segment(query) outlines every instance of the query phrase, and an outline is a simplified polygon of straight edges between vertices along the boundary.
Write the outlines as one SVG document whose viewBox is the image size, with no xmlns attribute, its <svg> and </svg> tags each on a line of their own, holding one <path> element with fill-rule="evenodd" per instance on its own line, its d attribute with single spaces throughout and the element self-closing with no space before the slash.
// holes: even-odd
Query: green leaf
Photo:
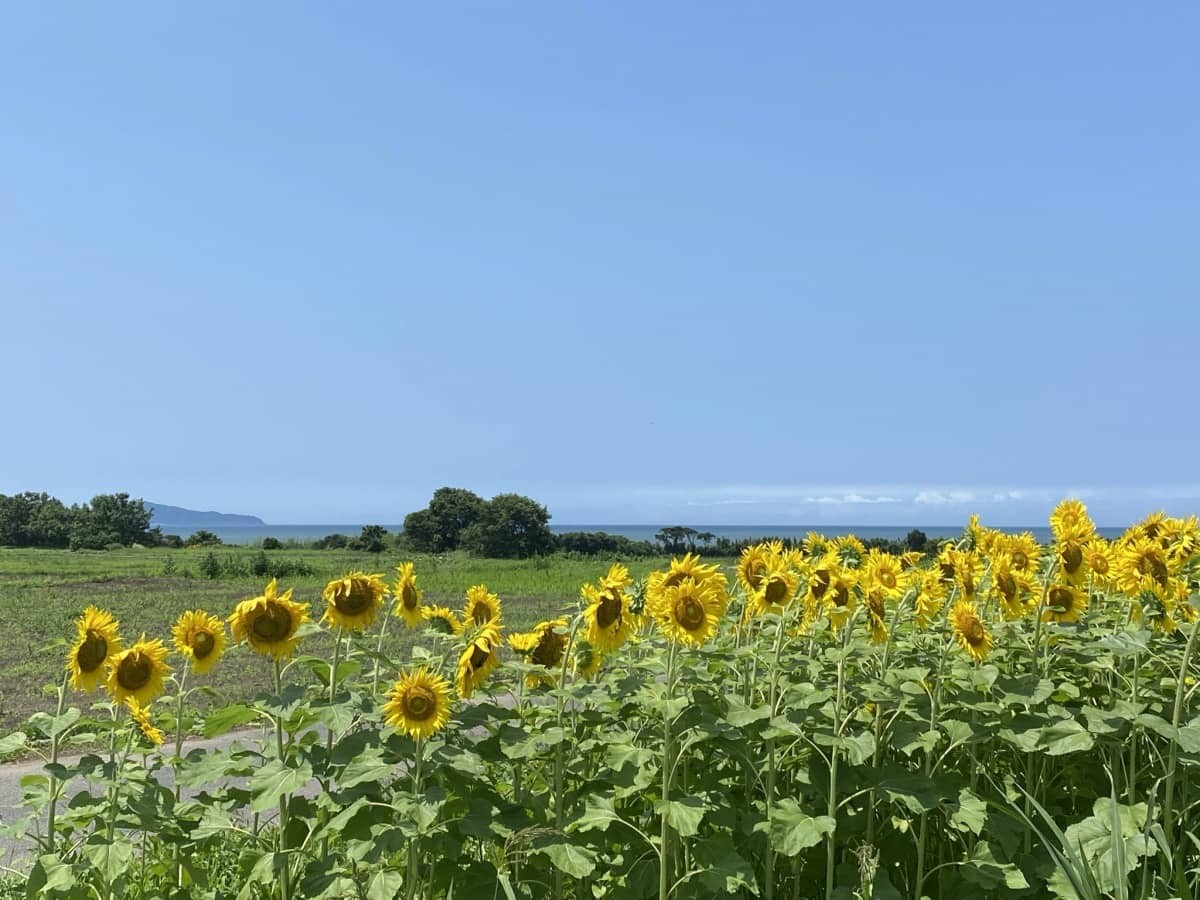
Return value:
<svg viewBox="0 0 1200 900">
<path fill-rule="evenodd" d="M 49 891 L 67 891 L 76 884 L 76 878 L 71 866 L 64 862 L 57 854 L 46 854 L 39 857 L 30 873 L 27 884 L 27 897 L 42 897 Z"/>
<path fill-rule="evenodd" d="M 700 870 L 694 876 L 706 889 L 705 893 L 699 895 L 696 891 L 684 892 L 677 891 L 676 896 L 684 897 L 697 896 L 734 896 L 744 891 L 756 896 L 759 892 L 754 867 L 738 853 L 727 835 L 722 834 L 697 842 L 693 847 L 693 853 Z"/>
<path fill-rule="evenodd" d="M 568 831 L 586 831 L 597 830 L 603 832 L 614 822 L 621 821 L 621 817 L 615 810 L 612 799 L 605 796 L 587 795 L 584 812 L 568 826 Z"/>
<path fill-rule="evenodd" d="M 392 900 L 404 885 L 404 875 L 398 870 L 383 870 L 374 872 L 367 882 L 365 894 L 368 900 Z"/>
<path fill-rule="evenodd" d="M 864 731 L 852 737 L 842 738 L 839 745 L 846 751 L 847 758 L 852 765 L 861 765 L 871 759 L 875 751 L 876 747 L 874 736 L 869 732 Z"/>
<path fill-rule="evenodd" d="M 306 761 L 295 767 L 288 767 L 276 758 L 270 761 L 251 775 L 250 786 L 252 797 L 251 810 L 260 813 L 274 808 L 282 796 L 295 792 L 312 780 L 313 774 L 311 767 Z"/>
<path fill-rule="evenodd" d="M 234 704 L 211 712 L 205 717 L 203 730 L 205 738 L 212 738 L 224 734 L 237 727 L 255 720 L 261 714 L 256 710 L 241 704 Z"/>
<path fill-rule="evenodd" d="M 551 835 L 541 838 L 532 851 L 547 856 L 552 864 L 566 874 L 575 878 L 582 878 L 591 874 L 596 866 L 596 856 L 590 849 L 578 846 L 560 836 Z"/>
<path fill-rule="evenodd" d="M 806 849 L 820 844 L 826 836 L 834 834 L 836 825 L 835 820 L 827 815 L 809 816 L 795 799 L 787 798 L 772 805 L 768 822 L 760 822 L 756 827 L 757 831 L 767 830 L 771 846 L 776 852 L 789 857 L 795 856 Z"/>
<path fill-rule="evenodd" d="M 24 748 L 27 741 L 27 735 L 23 732 L 18 731 L 10 734 L 0 740 L 0 756 L 6 756 L 14 753 Z"/>
<path fill-rule="evenodd" d="M 957 803 L 957 808 L 950 814 L 950 823 L 961 832 L 969 831 L 976 835 L 980 835 L 987 818 L 987 806 L 985 802 L 965 787 L 960 790 Z"/>
<path fill-rule="evenodd" d="M 133 857 L 134 847 L 131 841 L 118 834 L 110 844 L 102 835 L 94 834 L 83 847 L 84 854 L 94 867 L 109 884 L 115 882 L 128 868 Z"/>
<path fill-rule="evenodd" d="M 377 782 L 382 783 L 391 779 L 396 774 L 396 766 L 385 761 L 382 750 L 378 748 L 370 748 L 362 752 L 359 756 L 348 763 L 336 780 L 339 787 L 344 790 L 366 782 Z"/>
<path fill-rule="evenodd" d="M 754 707 L 750 707 L 739 698 L 732 694 L 727 697 L 728 710 L 725 717 L 730 724 L 738 728 L 742 728 L 749 724 L 771 717 L 772 713 L 770 707 L 765 704 Z"/>
<path fill-rule="evenodd" d="M 1073 719 L 1064 719 L 1041 730 L 1037 744 L 1048 756 L 1059 756 L 1091 749 L 1094 744 L 1093 736 Z"/>
<path fill-rule="evenodd" d="M 665 806 L 661 800 L 656 803 L 656 812 L 660 815 L 665 817 L 669 825 L 680 835 L 686 837 L 695 835 L 698 831 L 700 823 L 706 811 L 706 804 L 698 797 L 690 796 L 675 800 L 668 801 Z"/>
</svg>

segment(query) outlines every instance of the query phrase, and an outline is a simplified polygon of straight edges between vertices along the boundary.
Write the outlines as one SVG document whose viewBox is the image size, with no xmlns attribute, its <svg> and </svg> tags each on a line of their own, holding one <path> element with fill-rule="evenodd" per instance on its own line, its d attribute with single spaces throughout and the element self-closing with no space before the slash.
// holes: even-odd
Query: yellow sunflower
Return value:
<svg viewBox="0 0 1200 900">
<path fill-rule="evenodd" d="M 1167 590 L 1172 574 L 1171 567 L 1166 552 L 1157 540 L 1143 536 L 1124 542 L 1119 549 L 1115 565 L 1117 587 L 1124 593 L 1132 597 L 1144 591 L 1162 592 Z"/>
<path fill-rule="evenodd" d="M 899 558 L 872 548 L 863 562 L 861 569 L 861 580 L 864 591 L 879 591 L 886 599 L 896 599 L 904 593 L 903 578 L 903 567 Z"/>
<path fill-rule="evenodd" d="M 956 641 L 975 661 L 981 661 L 990 653 L 993 643 L 992 636 L 987 630 L 978 614 L 975 604 L 964 599 L 955 603 L 950 612 L 950 620 Z"/>
<path fill-rule="evenodd" d="M 490 624 L 501 625 L 502 609 L 500 598 L 495 593 L 490 593 L 485 584 L 480 584 L 471 587 L 467 590 L 463 618 L 463 622 L 468 625 L 485 626 Z"/>
<path fill-rule="evenodd" d="M 1060 542 L 1073 541 L 1081 544 L 1091 539 L 1095 532 L 1095 526 L 1089 516 L 1085 505 L 1077 499 L 1065 499 L 1055 508 L 1050 517 L 1050 525 L 1055 539 Z"/>
<path fill-rule="evenodd" d="M 840 629 L 857 607 L 858 598 L 857 593 L 858 573 L 850 569 L 839 569 L 834 572 L 828 589 L 824 594 L 824 610 L 833 629 Z"/>
<path fill-rule="evenodd" d="M 919 585 L 916 600 L 915 621 L 919 627 L 926 628 L 944 605 L 947 591 L 946 585 L 937 569 L 928 569 L 923 572 Z"/>
<path fill-rule="evenodd" d="M 106 687 L 111 696 L 117 701 L 123 703 L 129 698 L 133 698 L 142 706 L 146 706 L 163 693 L 165 677 L 173 670 L 166 662 L 168 650 L 160 639 L 148 640 L 144 635 L 129 648 L 114 655 L 109 663 Z"/>
<path fill-rule="evenodd" d="M 590 584 L 581 586 L 581 596 L 586 606 L 584 613 L 587 629 L 586 635 L 589 642 L 601 652 L 610 652 L 625 643 L 633 629 L 636 620 L 630 609 L 631 597 L 615 587 L 598 588 Z"/>
<path fill-rule="evenodd" d="M 748 596 L 752 595 L 758 591 L 769 567 L 772 559 L 772 555 L 767 545 L 761 543 L 744 548 L 742 552 L 736 570 L 737 579 Z"/>
<path fill-rule="evenodd" d="M 1100 586 L 1107 586 L 1111 577 L 1115 574 L 1112 548 L 1107 541 L 1097 536 L 1087 543 L 1083 549 L 1085 565 Z"/>
<path fill-rule="evenodd" d="M 352 631 L 362 631 L 373 623 L 388 589 L 382 575 L 353 571 L 340 578 L 329 582 L 321 594 L 327 605 L 322 619 L 332 625 Z"/>
<path fill-rule="evenodd" d="M 992 559 L 991 584 L 991 594 L 996 599 L 1005 618 L 1010 620 L 1019 619 L 1030 611 L 1030 603 L 1034 587 L 1031 577 L 1015 566 L 1007 552 L 999 552 Z"/>
<path fill-rule="evenodd" d="M 954 567 L 954 578 L 958 588 L 960 597 L 970 601 L 974 600 L 979 589 L 984 569 L 983 561 L 979 554 L 973 551 L 963 551 L 951 549 L 946 555 Z"/>
<path fill-rule="evenodd" d="M 669 639 L 692 646 L 700 646 L 716 634 L 720 618 L 725 612 L 725 602 L 720 588 L 713 578 L 699 583 L 689 576 L 677 583 L 662 590 L 650 606 L 650 611 L 662 631 Z"/>
<path fill-rule="evenodd" d="M 712 582 L 719 586 L 719 595 L 724 605 L 729 601 L 725 591 L 726 579 L 716 564 L 704 564 L 698 555 L 689 553 L 680 559 L 673 558 L 667 572 L 654 572 L 648 575 L 645 594 L 647 606 L 656 606 L 661 602 L 665 591 L 679 585 L 687 578 L 698 584 Z"/>
<path fill-rule="evenodd" d="M 998 543 L 997 548 L 1006 552 L 1010 559 L 1013 569 L 1034 576 L 1039 568 L 1042 549 L 1031 532 L 1027 531 L 1019 534 L 1006 535 L 1002 542 Z"/>
<path fill-rule="evenodd" d="M 408 629 L 419 627 L 425 619 L 422 609 L 422 593 L 417 586 L 413 562 L 406 562 L 397 567 L 398 576 L 393 588 L 396 609 L 404 619 Z"/>
<path fill-rule="evenodd" d="M 563 631 L 569 626 L 567 620 L 563 618 L 539 622 L 532 631 L 512 634 L 509 638 L 509 646 L 522 655 L 528 664 L 544 667 L 545 672 L 526 675 L 526 684 L 530 687 L 535 687 L 544 681 L 552 683 L 556 680 L 562 665 L 568 637 Z"/>
<path fill-rule="evenodd" d="M 382 708 L 385 724 L 417 740 L 429 738 L 445 727 L 450 718 L 450 685 L 442 676 L 424 667 L 403 671 L 387 694 L 387 699 Z"/>
<path fill-rule="evenodd" d="M 130 713 L 132 720 L 137 724 L 145 738 L 156 746 L 161 746 L 165 739 L 162 731 L 155 726 L 150 716 L 149 708 L 140 704 L 135 697 L 131 696 L 126 698 L 124 702 Z"/>
<path fill-rule="evenodd" d="M 573 644 L 572 655 L 572 666 L 576 677 L 586 680 L 593 678 L 599 671 L 603 662 L 604 654 L 592 645 L 584 638 L 577 638 Z"/>
<path fill-rule="evenodd" d="M 1200 528 L 1197 517 L 1193 515 L 1186 519 L 1176 518 L 1163 519 L 1158 536 L 1159 541 L 1167 552 L 1168 557 L 1179 562 L 1185 562 L 1195 554 L 1200 546 Z"/>
<path fill-rule="evenodd" d="M 868 613 L 867 623 L 866 627 L 872 643 L 879 644 L 886 643 L 889 635 L 887 624 L 887 598 L 883 590 L 876 589 L 866 592 L 864 605 Z"/>
<path fill-rule="evenodd" d="M 1088 541 L 1071 538 L 1058 542 L 1055 546 L 1059 564 L 1059 569 L 1065 580 L 1072 584 L 1081 584 L 1086 581 L 1088 575 L 1087 558 L 1085 554 L 1085 548 Z"/>
<path fill-rule="evenodd" d="M 829 550 L 831 546 L 829 540 L 825 535 L 815 532 L 809 531 L 802 543 L 803 550 L 810 558 L 815 560 L 824 556 Z"/>
<path fill-rule="evenodd" d="M 866 555 L 866 547 L 859 538 L 852 534 L 837 536 L 833 541 L 833 546 L 843 566 L 857 566 Z"/>
<path fill-rule="evenodd" d="M 225 650 L 226 642 L 224 624 L 221 620 L 200 610 L 183 612 L 173 627 L 172 634 L 174 645 L 177 651 L 189 661 L 194 672 L 201 674 L 209 672 L 217 663 Z"/>
<path fill-rule="evenodd" d="M 1056 583 L 1049 587 L 1044 605 L 1042 617 L 1044 621 L 1053 621 L 1061 623 L 1075 622 L 1088 609 L 1088 599 L 1085 593 L 1076 586 L 1070 583 Z"/>
<path fill-rule="evenodd" d="M 617 563 L 610 566 L 608 573 L 600 580 L 600 586 L 602 590 L 615 590 L 619 592 L 623 592 L 632 585 L 632 581 L 628 568 L 622 564 Z"/>
<path fill-rule="evenodd" d="M 66 669 L 70 674 L 71 685 L 76 691 L 89 692 L 95 689 L 103 678 L 104 663 L 121 650 L 122 645 L 118 633 L 118 623 L 110 613 L 89 605 L 75 623 L 77 636 L 67 655 Z"/>
<path fill-rule="evenodd" d="M 458 635 L 462 629 L 462 625 L 455 612 L 444 606 L 425 606 L 421 608 L 422 619 L 428 623 L 432 630 L 449 635 Z"/>
<path fill-rule="evenodd" d="M 462 653 L 458 661 L 456 676 L 456 685 L 459 696 L 467 700 L 473 693 L 501 663 L 496 651 L 501 639 L 498 627 L 492 622 L 483 627 L 481 631 Z"/>
<path fill-rule="evenodd" d="M 799 585 L 799 575 L 792 569 L 787 566 L 783 558 L 774 556 L 759 581 L 759 588 L 750 595 L 750 603 L 746 611 L 753 615 L 763 615 L 769 613 L 780 613 L 794 598 Z"/>
<path fill-rule="evenodd" d="M 228 620 L 234 640 L 240 643 L 247 643 L 256 653 L 281 659 L 291 656 L 300 640 L 296 636 L 299 627 L 309 620 L 308 605 L 291 600 L 293 589 L 289 588 L 282 594 L 277 594 L 277 582 L 273 579 L 266 587 L 263 595 L 240 602 Z"/>
</svg>

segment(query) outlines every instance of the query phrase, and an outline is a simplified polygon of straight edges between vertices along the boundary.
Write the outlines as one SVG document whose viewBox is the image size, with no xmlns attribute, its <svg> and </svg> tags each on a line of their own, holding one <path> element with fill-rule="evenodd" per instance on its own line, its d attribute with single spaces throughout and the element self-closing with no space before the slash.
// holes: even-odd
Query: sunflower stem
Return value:
<svg viewBox="0 0 1200 900">
<path fill-rule="evenodd" d="M 280 890 L 281 900 L 290 900 L 291 895 L 290 884 L 290 862 L 287 858 L 288 850 L 288 796 L 285 791 L 279 798 L 278 852 L 283 859 L 280 874 Z M 278 714 L 271 717 L 274 719 L 277 754 L 281 764 L 286 766 L 282 716 Z M 281 665 L 279 659 L 275 657 L 273 664 L 275 694 L 277 698 L 282 694 L 282 686 Z"/>
<path fill-rule="evenodd" d="M 374 700 L 378 694 L 378 688 L 381 665 L 380 659 L 387 630 L 395 605 L 400 601 L 399 597 L 395 597 L 385 612 L 383 620 L 378 637 L 376 651 L 375 666 L 372 683 L 372 699 Z"/>
<path fill-rule="evenodd" d="M 786 611 L 779 616 L 773 656 L 773 663 L 769 687 L 769 708 L 773 717 L 776 713 L 780 664 L 785 627 Z M 766 785 L 766 813 L 769 829 L 771 820 L 771 810 L 774 799 L 777 776 L 775 738 L 771 737 L 767 741 L 768 767 Z M 775 856 L 773 848 L 768 840 L 764 862 L 764 900 L 774 900 L 775 876 L 774 870 Z"/>
<path fill-rule="evenodd" d="M 181 761 L 183 741 L 183 719 L 186 681 L 189 670 L 188 660 L 185 656 L 184 666 L 178 684 L 178 695 L 176 713 L 176 724 L 175 749 L 173 763 L 174 783 L 174 801 L 177 806 L 181 798 L 181 786 L 179 780 L 179 770 Z M 183 888 L 182 848 L 177 843 L 174 852 L 174 858 L 177 887 Z"/>
<path fill-rule="evenodd" d="M 414 900 L 417 894 L 418 846 L 418 837 L 415 833 L 409 842 L 408 851 L 408 861 L 406 869 L 406 900 Z M 413 781 L 412 779 L 414 805 L 420 804 L 421 790 L 421 783 L 424 740 L 417 736 L 415 743 Z"/>
<path fill-rule="evenodd" d="M 1174 826 L 1173 816 L 1174 792 L 1176 776 L 1178 741 L 1172 740 L 1168 754 L 1162 822 L 1164 832 L 1168 841 L 1168 853 L 1175 847 L 1173 830 Z M 1200 622 L 1194 622 L 1183 655 L 1177 679 L 1172 721 L 1172 729 L 1178 729 L 1184 705 L 1186 681 L 1192 655 L 1200 628 Z M 1164 855 L 1164 866 L 1169 865 L 1169 855 Z"/>
<path fill-rule="evenodd" d="M 1031 673 L 1037 675 L 1039 668 L 1040 642 L 1043 614 L 1048 596 L 1050 586 L 1057 564 L 1057 560 L 1051 562 L 1044 579 L 1043 587 L 1035 613 L 1035 628 L 1033 640 Z M 1031 752 L 1027 756 L 1024 807 L 1024 821 L 1032 822 L 1033 804 L 1035 754 Z M 1024 849 L 1026 854 L 1031 853 L 1033 832 L 1027 825 L 1024 836 Z"/>
<path fill-rule="evenodd" d="M 50 762 L 52 767 L 49 784 L 48 831 L 47 837 L 48 845 L 48 852 L 53 854 L 55 846 L 56 811 L 59 788 L 59 782 L 54 772 L 57 765 L 62 735 L 56 723 L 54 733 L 51 737 L 51 745 Z M 64 677 L 58 688 L 56 712 L 55 718 L 57 723 L 64 711 L 66 691 L 70 676 L 69 671 Z"/>
<path fill-rule="evenodd" d="M 835 726 L 834 745 L 830 750 L 830 779 L 828 795 L 827 814 L 835 823 L 833 831 L 826 838 L 826 898 L 832 898 L 835 885 L 836 855 L 836 818 L 838 807 L 838 798 L 837 783 L 839 764 L 839 757 L 836 742 L 840 735 L 841 723 L 845 689 L 845 662 L 853 618 L 847 617 L 842 626 L 841 645 L 838 658 L 834 721 Z"/>
<path fill-rule="evenodd" d="M 554 776 L 555 830 L 562 834 L 565 809 L 565 763 L 563 746 L 564 742 L 560 740 L 556 747 Z M 564 651 L 561 666 L 559 688 L 557 695 L 557 726 L 561 732 L 565 709 L 565 693 L 568 662 L 573 648 L 577 633 L 583 622 L 584 616 L 576 615 Z M 561 900 L 563 893 L 563 882 L 562 871 L 556 867 L 555 872 L 555 900 Z"/>
<path fill-rule="evenodd" d="M 672 639 L 668 646 L 664 712 L 662 780 L 662 797 L 663 811 L 661 816 L 660 847 L 659 900 L 667 900 L 670 892 L 671 832 L 667 814 L 673 765 L 671 754 L 672 728 L 671 704 L 674 692 L 675 667 L 677 643 Z"/>
<path fill-rule="evenodd" d="M 930 693 L 931 704 L 930 721 L 930 732 L 935 734 L 939 723 L 942 677 L 945 663 L 955 639 L 953 633 L 945 644 L 940 658 L 935 682 Z M 918 838 L 917 865 L 914 894 L 914 900 L 919 900 L 922 896 L 923 883 L 926 877 L 925 866 L 925 855 L 928 832 L 928 812 L 921 812 L 919 819 L 920 824 Z M 933 749 L 926 749 L 923 769 L 926 780 L 931 777 L 933 768 Z"/>
</svg>

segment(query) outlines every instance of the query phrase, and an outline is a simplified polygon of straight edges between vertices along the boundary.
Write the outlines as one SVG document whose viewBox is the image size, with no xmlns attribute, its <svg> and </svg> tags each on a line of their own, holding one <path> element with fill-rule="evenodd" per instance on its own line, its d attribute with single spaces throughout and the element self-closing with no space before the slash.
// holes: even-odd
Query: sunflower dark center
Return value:
<svg viewBox="0 0 1200 900">
<path fill-rule="evenodd" d="M 151 661 L 143 652 L 137 652 L 125 657 L 117 667 L 117 682 L 125 691 L 136 691 L 142 689 L 150 682 L 153 669 Z"/>
<path fill-rule="evenodd" d="M 533 663 L 542 665 L 552 669 L 561 664 L 563 653 L 563 642 L 561 636 L 549 631 L 543 635 L 539 643 L 535 648 L 530 658 Z"/>
<path fill-rule="evenodd" d="M 826 570 L 818 570 L 815 575 L 815 579 L 811 589 L 815 599 L 821 599 L 828 589 L 831 581 L 830 573 Z"/>
<path fill-rule="evenodd" d="M 1161 586 L 1165 586 L 1168 579 L 1168 570 L 1164 560 L 1157 555 L 1148 553 L 1143 555 L 1138 561 L 1138 569 L 1140 573 L 1151 577 Z"/>
<path fill-rule="evenodd" d="M 1025 552 L 1020 550 L 1012 552 L 1012 562 L 1015 567 L 1023 571 L 1029 565 L 1029 559 Z"/>
<path fill-rule="evenodd" d="M 426 721 L 436 713 L 437 705 L 436 697 L 428 689 L 420 687 L 413 687 L 406 696 L 404 705 L 406 717 L 416 721 Z"/>
<path fill-rule="evenodd" d="M 108 646 L 106 639 L 98 631 L 88 630 L 86 637 L 79 649 L 76 656 L 76 661 L 80 669 L 87 674 L 94 671 L 103 663 L 107 656 Z"/>
<path fill-rule="evenodd" d="M 879 575 L 879 582 L 889 589 L 894 589 L 897 585 L 897 580 L 894 573 L 889 570 L 883 570 Z"/>
<path fill-rule="evenodd" d="M 1064 571 L 1068 574 L 1075 574 L 1083 564 L 1083 554 L 1081 548 L 1072 544 L 1064 547 L 1061 553 L 1061 557 Z"/>
<path fill-rule="evenodd" d="M 475 604 L 472 610 L 472 617 L 475 623 L 479 625 L 485 624 L 493 618 L 491 606 L 486 602 L 481 602 Z"/>
<path fill-rule="evenodd" d="M 840 608 L 844 608 L 849 605 L 850 595 L 849 589 L 843 586 L 840 586 L 833 591 L 832 601 L 835 606 Z"/>
<path fill-rule="evenodd" d="M 474 645 L 470 662 L 470 668 L 473 670 L 479 670 L 488 660 L 490 655 L 489 651 L 483 648 L 478 643 Z"/>
<path fill-rule="evenodd" d="M 371 607 L 375 597 L 375 593 L 368 583 L 352 582 L 349 588 L 345 593 L 340 593 L 335 597 L 334 604 L 338 611 L 344 614 L 353 616 L 361 614 Z"/>
<path fill-rule="evenodd" d="M 786 582 L 781 579 L 773 579 L 767 582 L 764 591 L 764 596 L 767 603 L 771 605 L 780 605 L 787 599 L 788 591 L 788 586 Z"/>
<path fill-rule="evenodd" d="M 706 618 L 706 612 L 704 606 L 696 598 L 689 595 L 677 599 L 674 608 L 675 618 L 686 630 L 695 631 L 702 627 Z"/>
<path fill-rule="evenodd" d="M 263 611 L 257 615 L 252 624 L 251 630 L 255 638 L 268 643 L 280 641 L 286 639 L 292 630 L 292 618 L 290 612 L 280 604 L 269 603 Z"/>
<path fill-rule="evenodd" d="M 411 584 L 405 583 L 402 588 L 401 593 L 401 603 L 404 609 L 411 611 L 416 610 L 419 604 L 418 594 L 415 587 Z"/>
<path fill-rule="evenodd" d="M 669 573 L 664 577 L 662 584 L 663 588 L 677 587 L 686 577 L 690 577 L 686 573 L 677 571 Z"/>
<path fill-rule="evenodd" d="M 961 579 L 962 588 L 964 593 L 968 595 L 973 595 L 975 592 L 975 584 L 972 572 L 968 570 L 963 572 Z"/>
<path fill-rule="evenodd" d="M 978 619 L 972 618 L 965 627 L 963 632 L 969 644 L 973 646 L 977 646 L 983 643 L 985 638 L 985 631 L 983 625 Z"/>
<path fill-rule="evenodd" d="M 1010 601 L 1015 598 L 1018 588 L 1014 577 L 1010 574 L 1005 572 L 998 575 L 996 580 L 997 588 L 1004 597 Z"/>
<path fill-rule="evenodd" d="M 1064 614 L 1069 613 L 1075 608 L 1075 601 L 1073 593 L 1068 589 L 1061 587 L 1053 587 L 1049 593 L 1049 600 L 1051 607 L 1061 610 Z"/>
<path fill-rule="evenodd" d="M 1096 573 L 1100 575 L 1106 575 L 1109 570 L 1108 560 L 1104 557 L 1096 554 L 1091 561 L 1091 566 Z"/>
<path fill-rule="evenodd" d="M 621 620 L 621 599 L 611 590 L 602 595 L 596 614 L 596 623 L 605 630 Z"/>
<path fill-rule="evenodd" d="M 939 564 L 941 575 L 943 581 L 953 581 L 956 574 L 955 566 L 951 563 L 946 563 L 944 562 Z"/>
<path fill-rule="evenodd" d="M 203 659 L 212 653 L 215 648 L 215 638 L 211 633 L 203 631 L 194 635 L 192 641 L 191 648 L 196 659 Z"/>
</svg>

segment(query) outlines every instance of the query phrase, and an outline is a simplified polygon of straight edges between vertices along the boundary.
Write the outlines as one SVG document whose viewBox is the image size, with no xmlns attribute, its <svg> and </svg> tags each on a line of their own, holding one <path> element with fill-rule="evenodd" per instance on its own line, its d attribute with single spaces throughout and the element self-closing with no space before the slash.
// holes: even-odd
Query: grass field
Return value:
<svg viewBox="0 0 1200 900">
<path fill-rule="evenodd" d="M 210 580 L 197 574 L 207 549 L 177 550 L 158 548 L 108 551 L 0 550 L 0 619 L 6 624 L 0 636 L 0 735 L 19 727 L 32 712 L 46 709 L 45 686 L 61 681 L 66 639 L 73 636 L 73 621 L 89 603 L 113 612 L 127 640 L 143 633 L 169 641 L 170 628 L 181 612 L 198 607 L 224 618 L 239 600 L 261 593 L 266 578 L 238 577 Z M 429 602 L 461 608 L 463 587 L 484 582 L 504 600 L 506 622 L 515 630 L 526 628 L 568 604 L 576 605 L 580 584 L 604 574 L 609 561 L 554 558 L 527 561 L 478 559 L 456 554 L 414 557 L 419 584 Z M 312 567 L 314 575 L 280 579 L 280 587 L 295 587 L 297 599 L 309 601 L 314 619 L 325 609 L 320 590 L 328 580 L 354 569 L 383 573 L 390 578 L 396 565 L 408 558 L 395 553 L 371 554 L 346 551 L 279 550 L 267 554 L 272 561 L 300 561 Z M 267 686 L 266 667 L 251 664 L 250 654 L 237 649 L 207 678 L 225 701 L 242 699 Z M 254 548 L 221 547 L 214 550 L 217 558 L 247 565 L 260 552 Z M 644 559 L 630 564 L 635 578 L 664 563 L 661 559 Z M 307 645 L 309 652 L 323 656 L 329 638 L 323 634 Z M 398 649 L 407 640 L 402 627 L 395 629 L 391 644 Z"/>
</svg>

